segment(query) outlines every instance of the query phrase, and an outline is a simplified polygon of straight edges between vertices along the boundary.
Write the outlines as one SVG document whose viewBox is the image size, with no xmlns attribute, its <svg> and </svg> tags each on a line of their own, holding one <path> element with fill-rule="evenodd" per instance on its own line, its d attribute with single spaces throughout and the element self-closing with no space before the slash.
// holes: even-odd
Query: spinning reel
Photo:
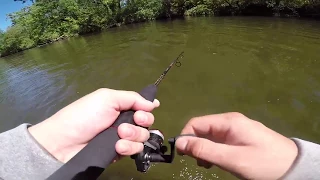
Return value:
<svg viewBox="0 0 320 180">
<path fill-rule="evenodd" d="M 150 134 L 150 139 L 149 137 L 148 141 L 144 142 L 144 149 L 141 153 L 131 156 L 131 158 L 135 160 L 136 168 L 137 166 L 137 171 L 144 173 L 145 173 L 150 169 L 151 165 L 151 163 L 157 163 L 155 162 L 164 163 L 172 163 L 174 159 L 175 153 L 175 144 L 176 138 L 170 138 L 168 141 L 170 145 L 170 154 L 164 154 L 168 151 L 168 147 L 163 145 L 164 141 L 164 135 L 158 130 L 149 130 Z"/>
</svg>

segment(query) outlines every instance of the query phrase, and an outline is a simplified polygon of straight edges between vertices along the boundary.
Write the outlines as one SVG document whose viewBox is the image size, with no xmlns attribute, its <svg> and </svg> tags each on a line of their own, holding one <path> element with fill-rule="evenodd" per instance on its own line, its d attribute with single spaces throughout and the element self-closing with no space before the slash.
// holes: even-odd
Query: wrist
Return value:
<svg viewBox="0 0 320 180">
<path fill-rule="evenodd" d="M 295 160 L 290 169 L 282 178 L 283 180 L 298 179 L 316 179 L 318 178 L 315 178 L 320 176 L 320 172 L 317 170 L 318 166 L 317 165 L 319 161 L 320 153 L 318 150 L 320 148 L 319 144 L 318 144 L 300 139 L 296 138 L 289 138 L 295 143 L 298 148 L 298 154 Z"/>
<path fill-rule="evenodd" d="M 51 124 L 49 119 L 28 128 L 29 132 L 38 143 L 48 152 L 55 158 L 61 162 L 65 162 L 65 154 L 63 149 L 66 147 L 63 145 L 63 141 L 59 139 L 59 133 L 62 129 L 58 129 L 52 122 Z"/>
<path fill-rule="evenodd" d="M 283 155 L 284 161 L 284 170 L 285 170 L 281 175 L 281 179 L 286 176 L 286 175 L 294 166 L 298 157 L 299 151 L 298 147 L 294 140 L 287 138 L 287 142 L 288 142 L 285 148 L 282 148 L 286 150 Z"/>
</svg>

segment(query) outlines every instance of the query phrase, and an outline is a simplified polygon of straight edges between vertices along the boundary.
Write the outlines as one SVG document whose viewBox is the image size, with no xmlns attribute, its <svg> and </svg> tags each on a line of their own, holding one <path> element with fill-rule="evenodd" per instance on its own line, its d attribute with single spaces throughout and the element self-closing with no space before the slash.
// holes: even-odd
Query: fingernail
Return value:
<svg viewBox="0 0 320 180">
<path fill-rule="evenodd" d="M 186 146 L 188 142 L 189 141 L 185 138 L 178 138 L 176 141 L 176 147 L 181 150 L 185 150 Z"/>
</svg>

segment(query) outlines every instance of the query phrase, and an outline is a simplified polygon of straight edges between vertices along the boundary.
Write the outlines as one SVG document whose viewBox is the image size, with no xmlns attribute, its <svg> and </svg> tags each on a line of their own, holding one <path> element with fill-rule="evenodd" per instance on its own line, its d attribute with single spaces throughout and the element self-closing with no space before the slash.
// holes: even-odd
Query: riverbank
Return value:
<svg viewBox="0 0 320 180">
<path fill-rule="evenodd" d="M 32 48 L 46 45 L 80 35 L 88 34 L 123 25 L 163 19 L 169 19 L 182 18 L 186 16 L 268 16 L 316 19 L 320 19 L 320 2 L 294 0 L 290 2 L 278 1 L 280 0 L 267 2 L 263 1 L 253 2 L 245 0 L 240 2 L 232 0 L 218 1 L 203 1 L 199 2 L 179 1 L 140 0 L 126 4 L 111 2 L 97 1 L 97 3 L 91 1 L 77 2 L 70 0 L 62 1 L 37 2 L 26 8 L 9 16 L 15 25 L 9 28 L 5 33 L 0 32 L 0 57 L 2 57 L 17 53 Z"/>
<path fill-rule="evenodd" d="M 70 35 L 68 36 L 64 35 L 54 39 L 50 39 L 45 42 L 44 42 L 40 44 L 36 44 L 32 46 L 28 47 L 24 49 L 16 49 L 16 50 L 12 52 L 8 52 L 3 54 L 2 55 L 0 51 L 0 58 L 5 57 L 28 50 L 33 48 L 40 47 L 41 47 L 52 44 L 59 41 L 67 40 L 71 38 L 83 35 L 87 35 L 95 33 L 98 33 L 102 31 L 101 30 L 97 31 L 92 31 L 87 33 L 77 34 Z M 110 27 L 103 29 L 106 30 L 112 28 L 120 27 L 120 26 L 125 25 L 127 24 L 115 24 L 111 26 L 108 26 Z"/>
</svg>

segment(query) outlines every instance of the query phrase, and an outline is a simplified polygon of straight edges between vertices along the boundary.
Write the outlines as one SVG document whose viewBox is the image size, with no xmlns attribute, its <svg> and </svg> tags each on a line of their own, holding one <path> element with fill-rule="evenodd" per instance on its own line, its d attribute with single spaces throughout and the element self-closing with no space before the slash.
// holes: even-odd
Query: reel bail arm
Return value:
<svg viewBox="0 0 320 180">
<path fill-rule="evenodd" d="M 164 137 L 162 133 L 158 130 L 150 130 L 150 136 L 149 140 L 144 143 L 144 149 L 141 153 L 131 156 L 131 158 L 135 160 L 136 167 L 139 172 L 145 173 L 150 169 L 151 165 L 151 163 L 172 163 L 175 157 L 175 143 L 177 139 L 178 138 L 184 136 L 196 136 L 192 134 L 181 135 L 168 139 L 168 143 L 170 144 L 170 154 L 165 154 L 168 150 L 167 146 L 163 145 L 164 139 Z"/>
</svg>

